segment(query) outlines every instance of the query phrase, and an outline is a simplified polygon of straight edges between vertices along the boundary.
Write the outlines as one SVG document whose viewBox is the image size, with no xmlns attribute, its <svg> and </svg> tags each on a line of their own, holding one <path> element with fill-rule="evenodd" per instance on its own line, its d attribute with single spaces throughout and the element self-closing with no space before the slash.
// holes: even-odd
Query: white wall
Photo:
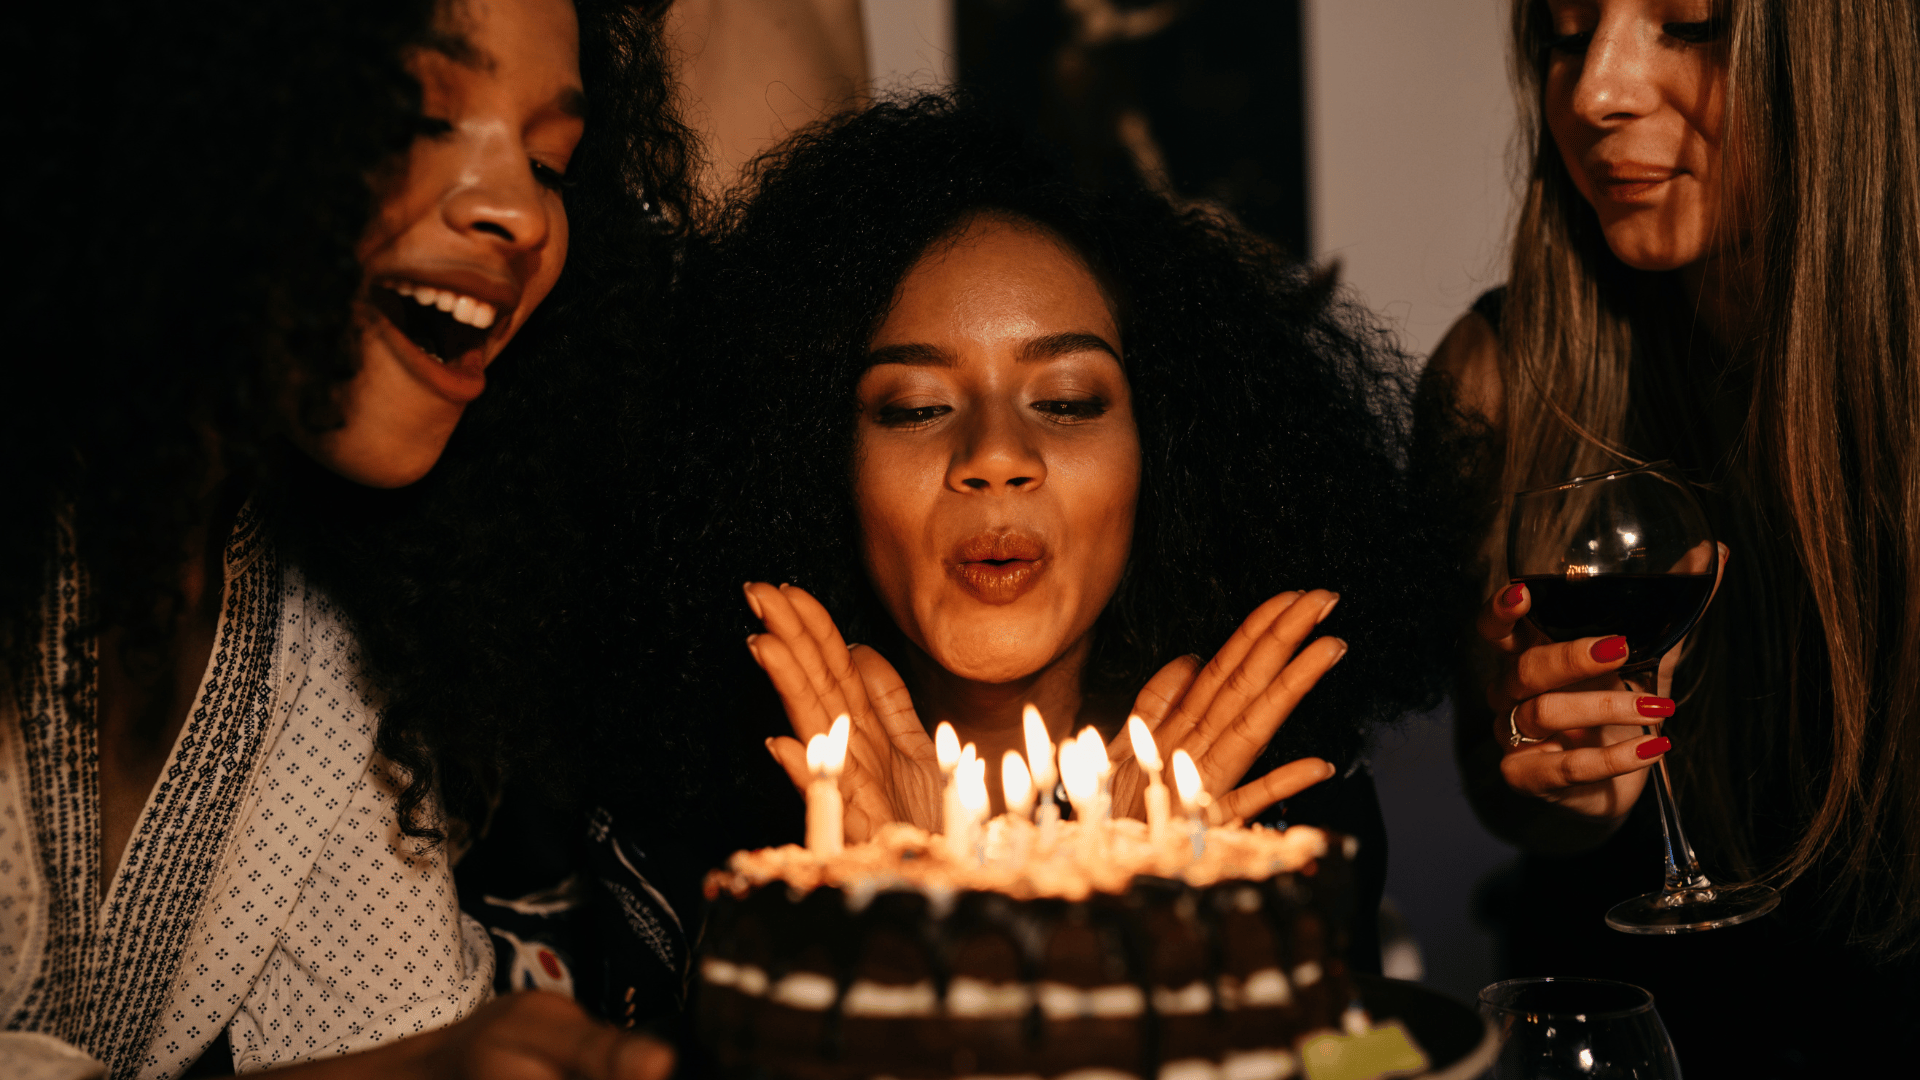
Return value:
<svg viewBox="0 0 1920 1080">
<path fill-rule="evenodd" d="M 937 89 L 951 85 L 956 80 L 952 0 L 862 0 L 871 84 L 881 91 L 904 89 Z"/>
<path fill-rule="evenodd" d="M 1504 280 L 1511 197 L 1507 163 L 1514 118 L 1505 61 L 1508 0 L 1307 0 L 1302 9 L 1305 23 L 1310 235 L 1316 261 L 1340 258 L 1344 276 L 1365 302 L 1399 327 L 1405 347 L 1424 357 L 1480 292 Z"/>
</svg>

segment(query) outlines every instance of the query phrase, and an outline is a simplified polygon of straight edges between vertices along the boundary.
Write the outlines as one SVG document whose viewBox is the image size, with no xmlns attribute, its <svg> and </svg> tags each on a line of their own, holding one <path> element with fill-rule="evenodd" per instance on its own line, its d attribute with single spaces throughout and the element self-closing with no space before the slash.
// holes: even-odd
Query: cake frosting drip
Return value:
<svg viewBox="0 0 1920 1080">
<path fill-rule="evenodd" d="M 803 893 L 824 885 L 844 890 L 856 898 L 892 888 L 939 894 L 970 890 L 990 891 L 1021 899 L 1084 899 L 1094 893 L 1123 894 L 1138 875 L 1158 876 L 1201 888 L 1226 880 L 1259 880 L 1305 868 L 1328 852 L 1329 834 L 1305 825 L 1278 832 L 1258 826 L 1207 829 L 1202 853 L 1196 858 L 1191 838 L 1183 832 L 1152 844 L 1145 823 L 1132 818 L 1104 823 L 1094 831 L 1068 820 L 1043 830 L 1024 820 L 1002 815 L 989 825 L 975 859 L 956 860 L 935 837 L 907 823 L 888 823 L 872 841 L 824 856 L 795 845 L 735 853 L 726 870 L 711 873 L 706 887 L 710 897 L 724 891 L 737 895 L 778 880 Z"/>
<path fill-rule="evenodd" d="M 1061 823 L 1047 847 L 1032 826 L 990 829 L 974 858 L 955 860 L 940 839 L 906 826 L 891 826 L 872 841 L 823 858 L 793 846 L 738 854 L 706 881 L 713 906 L 699 967 L 698 1027 L 724 1067 L 743 1075 L 838 1080 L 872 1077 L 1086 1077 L 1097 1071 L 1110 1080 L 1281 1080 L 1303 1069 L 1300 1049 L 1308 1038 L 1362 1026 L 1344 960 L 1353 842 L 1313 829 L 1212 828 L 1197 860 L 1188 836 L 1156 847 L 1138 822 L 1114 822 L 1095 848 L 1073 823 Z"/>
</svg>

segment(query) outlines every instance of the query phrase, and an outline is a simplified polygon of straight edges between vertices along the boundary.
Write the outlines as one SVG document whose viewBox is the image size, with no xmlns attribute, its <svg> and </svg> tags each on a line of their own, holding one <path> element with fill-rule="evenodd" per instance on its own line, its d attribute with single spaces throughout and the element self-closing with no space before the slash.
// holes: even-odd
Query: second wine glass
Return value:
<svg viewBox="0 0 1920 1080">
<path fill-rule="evenodd" d="M 1718 549 L 1703 511 L 1687 485 L 1657 464 L 1582 477 L 1516 494 L 1510 511 L 1507 548 L 1509 576 L 1529 589 L 1531 624 L 1553 642 L 1619 634 L 1627 639 L 1629 657 L 1617 675 L 1630 690 L 1657 695 L 1660 660 L 1687 634 L 1708 604 L 1718 572 Z M 1780 902 L 1776 891 L 1760 885 L 1717 887 L 1702 870 L 1678 817 L 1665 760 L 1661 760 L 1652 777 L 1667 851 L 1663 889 L 1624 901 L 1607 912 L 1608 925 L 1628 933 L 1671 934 L 1735 925 L 1771 911 Z"/>
</svg>

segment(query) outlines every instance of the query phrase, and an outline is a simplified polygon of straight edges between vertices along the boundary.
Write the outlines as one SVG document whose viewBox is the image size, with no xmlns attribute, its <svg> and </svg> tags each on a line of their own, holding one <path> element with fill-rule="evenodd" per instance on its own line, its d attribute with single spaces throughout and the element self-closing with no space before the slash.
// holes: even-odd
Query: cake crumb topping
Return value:
<svg viewBox="0 0 1920 1080">
<path fill-rule="evenodd" d="M 971 859 L 954 859 L 948 846 L 920 828 L 904 823 L 887 823 L 872 840 L 825 855 L 794 845 L 734 853 L 726 869 L 710 872 L 704 888 L 709 899 L 726 892 L 738 897 L 770 882 L 783 881 L 800 895 L 822 886 L 839 887 L 856 907 L 882 890 L 914 890 L 938 897 L 968 890 L 999 892 L 1017 899 L 1053 898 L 1081 900 L 1095 892 L 1123 894 L 1138 875 L 1159 876 L 1202 888 L 1226 880 L 1263 880 L 1284 872 L 1315 873 L 1316 860 L 1328 854 L 1329 837 L 1322 829 L 1298 825 L 1280 832 L 1260 826 L 1207 828 L 1199 856 L 1185 834 L 1155 846 L 1145 823 L 1132 819 L 1104 822 L 1091 829 L 1071 820 L 1041 828 L 1023 819 L 1003 815 L 992 820 Z"/>
</svg>

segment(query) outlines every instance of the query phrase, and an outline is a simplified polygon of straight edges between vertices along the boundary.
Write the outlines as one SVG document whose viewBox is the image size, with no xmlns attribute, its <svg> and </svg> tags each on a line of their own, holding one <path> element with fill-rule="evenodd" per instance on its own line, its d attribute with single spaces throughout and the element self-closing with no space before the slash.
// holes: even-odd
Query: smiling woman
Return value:
<svg viewBox="0 0 1920 1080">
<path fill-rule="evenodd" d="M 437 738 L 388 706 L 402 697 L 370 655 L 421 629 L 381 625 L 387 605 L 334 576 L 350 537 L 379 544 L 388 518 L 333 496 L 413 483 L 433 468 L 493 363 L 553 288 L 567 254 L 566 209 L 551 183 L 582 139 L 582 38 L 567 0 L 269 6 L 208 0 L 151 11 L 36 8 L 19 25 L 29 85 L 67 87 L 36 110 L 8 114 L 37 163 L 9 176 L 10 227 L 39 253 L 31 284 L 6 298 L 15 333 L 0 380 L 7 513 L 0 522 L 0 844 L 15 854 L 0 889 L 0 1074 L 26 1074 L 33 1055 L 92 1056 L 113 1078 L 287 1067 L 292 1075 L 664 1075 L 670 1054 L 593 1022 L 570 1000 L 532 995 L 487 1004 L 493 967 L 489 938 L 457 905 L 447 848 L 427 842 L 445 819 L 441 766 L 489 756 L 484 741 Z M 450 321 L 382 306 L 402 284 L 449 309 Z M 130 161 L 144 171 L 140 199 L 125 198 Z M 463 353 L 449 321 L 485 333 Z"/>
<path fill-rule="evenodd" d="M 339 398 L 342 424 L 324 432 L 295 426 L 297 440 L 324 464 L 352 481 L 380 488 L 414 483 L 435 465 L 464 410 L 486 387 L 486 370 L 556 284 L 567 257 L 570 230 L 561 191 L 570 159 L 583 134 L 585 99 L 580 83 L 577 23 L 571 3 L 551 2 L 455 6 L 430 44 L 411 53 L 409 67 L 421 84 L 425 134 L 414 141 L 405 163 L 383 186 L 380 209 L 356 250 L 369 284 L 357 308 L 360 370 Z"/>
<path fill-rule="evenodd" d="M 1637 462 L 1664 460 L 1695 483 L 1727 555 L 1718 591 L 1653 698 L 1624 692 L 1604 641 L 1545 642 L 1523 623 L 1535 598 L 1490 558 L 1474 652 L 1462 662 L 1458 737 L 1467 788 L 1488 827 L 1526 848 L 1519 895 L 1503 916 L 1512 973 L 1567 972 L 1625 978 L 1655 992 L 1683 1059 L 1712 1061 L 1729 1074 L 1837 1075 L 1868 1070 L 1896 1051 L 1920 980 L 1920 631 L 1920 259 L 1920 13 L 1901 0 L 1516 0 L 1511 29 L 1524 102 L 1535 122 L 1509 281 L 1459 322 L 1430 365 L 1434 388 L 1451 387 L 1499 450 L 1480 464 L 1489 554 L 1506 535 L 1499 496 Z M 1645 780 L 1654 759 L 1665 759 L 1692 827 L 1709 831 L 1715 882 L 1763 879 L 1782 889 L 1779 914 L 1742 926 L 1668 940 L 1621 939 L 1601 922 L 1609 904 L 1649 888 L 1663 834 Z M 1776 992 L 1781 987 L 1848 986 L 1847 995 Z"/>
</svg>

